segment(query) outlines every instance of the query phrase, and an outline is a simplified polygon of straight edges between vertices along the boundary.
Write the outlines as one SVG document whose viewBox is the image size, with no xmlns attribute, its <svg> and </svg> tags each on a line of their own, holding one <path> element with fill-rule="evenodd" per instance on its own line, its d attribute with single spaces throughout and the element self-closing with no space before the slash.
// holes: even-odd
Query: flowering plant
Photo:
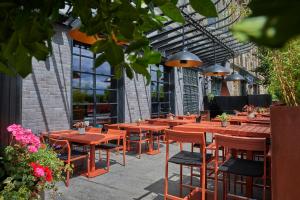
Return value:
<svg viewBox="0 0 300 200">
<path fill-rule="evenodd" d="M 86 128 L 88 125 L 84 122 L 76 122 L 73 126 L 73 127 L 78 128 Z"/>
<path fill-rule="evenodd" d="M 55 186 L 55 182 L 63 180 L 62 174 L 62 170 L 65 169 L 64 164 L 57 156 L 57 154 L 50 148 L 44 145 L 42 145 L 38 137 L 34 135 L 30 129 L 26 129 L 19 125 L 14 124 L 8 127 L 7 129 L 13 137 L 14 143 L 6 147 L 0 157 L 0 200 L 5 199 L 40 199 L 39 193 L 46 189 L 51 189 L 56 190 Z"/>
<path fill-rule="evenodd" d="M 252 113 L 256 111 L 256 110 L 255 106 L 251 105 L 246 105 L 243 107 L 243 111 L 248 113 Z"/>
</svg>

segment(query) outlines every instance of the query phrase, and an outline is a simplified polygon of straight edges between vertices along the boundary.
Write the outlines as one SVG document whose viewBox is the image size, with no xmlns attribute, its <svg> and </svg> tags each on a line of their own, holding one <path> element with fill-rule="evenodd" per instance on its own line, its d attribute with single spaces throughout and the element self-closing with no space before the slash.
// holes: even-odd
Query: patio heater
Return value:
<svg viewBox="0 0 300 200">
<path fill-rule="evenodd" d="M 208 66 L 210 67 L 203 68 L 202 73 L 206 76 L 224 76 L 230 73 L 230 71 L 224 67 L 218 64 L 216 64 L 216 52 L 215 43 L 213 40 L 214 52 L 214 65 Z"/>
<path fill-rule="evenodd" d="M 183 46 L 183 50 L 174 54 L 169 57 L 165 63 L 166 66 L 173 67 L 183 67 L 187 68 L 200 67 L 203 63 L 198 56 L 188 51 L 187 47 L 185 47 L 185 36 L 184 25 L 182 31 Z"/>
<path fill-rule="evenodd" d="M 235 65 L 234 67 L 234 54 L 233 56 L 233 71 L 230 75 L 225 78 L 225 81 L 243 81 L 246 79 L 242 76 L 236 71 L 234 69 Z"/>
</svg>

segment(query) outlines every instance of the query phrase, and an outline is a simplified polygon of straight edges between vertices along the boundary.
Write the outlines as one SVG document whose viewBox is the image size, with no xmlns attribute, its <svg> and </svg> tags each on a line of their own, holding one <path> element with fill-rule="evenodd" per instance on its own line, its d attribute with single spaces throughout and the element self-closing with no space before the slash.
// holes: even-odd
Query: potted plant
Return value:
<svg viewBox="0 0 300 200">
<path fill-rule="evenodd" d="M 221 122 L 221 126 L 223 127 L 227 127 L 229 118 L 229 115 L 225 114 L 227 113 L 222 113 L 222 114 L 217 116 L 217 117 Z"/>
<path fill-rule="evenodd" d="M 212 93 L 208 93 L 207 95 L 207 99 L 210 104 L 214 99 L 215 95 Z"/>
<path fill-rule="evenodd" d="M 77 128 L 80 134 L 85 134 L 85 129 L 88 125 L 84 122 L 77 122 L 72 126 L 76 128 Z"/>
<path fill-rule="evenodd" d="M 56 191 L 55 183 L 63 180 L 62 171 L 67 169 L 54 151 L 41 143 L 39 138 L 32 133 L 30 129 L 26 129 L 19 125 L 13 124 L 6 129 L 11 133 L 13 139 L 11 145 L 6 147 L 0 156 L 0 199 L 41 199 L 44 190 L 49 189 Z"/>
<path fill-rule="evenodd" d="M 250 118 L 251 119 L 256 117 L 256 113 L 254 112 L 256 112 L 256 108 L 252 105 L 246 105 L 243 107 L 243 111 L 248 113 L 248 118 Z"/>
<path fill-rule="evenodd" d="M 139 126 L 141 124 L 142 120 L 143 119 L 138 118 L 140 119 L 136 120 L 137 125 Z"/>
<path fill-rule="evenodd" d="M 173 120 L 175 116 L 174 114 L 170 112 L 170 113 L 167 114 L 167 118 Z"/>
</svg>

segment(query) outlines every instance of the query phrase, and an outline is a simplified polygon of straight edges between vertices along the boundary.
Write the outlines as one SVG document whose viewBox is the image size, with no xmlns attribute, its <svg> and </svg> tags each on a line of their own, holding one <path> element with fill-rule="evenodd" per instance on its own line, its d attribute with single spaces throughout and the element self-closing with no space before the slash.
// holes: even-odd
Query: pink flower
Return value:
<svg viewBox="0 0 300 200">
<path fill-rule="evenodd" d="M 13 124 L 8 127 L 7 128 L 8 131 L 11 132 L 17 142 L 18 141 L 21 145 L 26 146 L 27 146 L 28 151 L 31 153 L 37 152 L 40 146 L 40 139 L 32 133 L 31 129 L 26 129 L 24 128 L 20 125 Z"/>
<path fill-rule="evenodd" d="M 27 148 L 30 153 L 34 153 L 38 151 L 38 148 L 35 146 L 31 145 L 27 147 Z"/>
</svg>

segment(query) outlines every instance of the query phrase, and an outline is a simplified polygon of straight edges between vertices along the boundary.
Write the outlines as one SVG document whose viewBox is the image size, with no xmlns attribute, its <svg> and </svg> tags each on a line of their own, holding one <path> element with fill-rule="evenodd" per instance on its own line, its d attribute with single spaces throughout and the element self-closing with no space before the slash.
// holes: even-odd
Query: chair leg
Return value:
<svg viewBox="0 0 300 200">
<path fill-rule="evenodd" d="M 214 200 L 217 200 L 218 198 L 218 175 L 217 166 L 215 169 L 215 175 L 214 179 L 215 177 L 214 188 Z"/>
<path fill-rule="evenodd" d="M 138 151 L 139 149 L 138 155 L 139 153 L 138 157 L 140 160 L 141 156 L 142 146 L 142 142 L 140 140 L 138 145 L 139 147 Z"/>
<path fill-rule="evenodd" d="M 107 170 L 109 173 L 110 167 L 110 151 L 108 150 L 106 151 L 107 157 Z"/>
<path fill-rule="evenodd" d="M 227 173 L 223 173 L 223 200 L 226 200 L 227 198 Z"/>
<path fill-rule="evenodd" d="M 193 183 L 193 167 L 190 167 L 190 184 L 192 187 Z"/>
<path fill-rule="evenodd" d="M 165 170 L 165 175 L 164 190 L 164 200 L 167 200 L 168 190 L 168 161 L 166 161 Z"/>
<path fill-rule="evenodd" d="M 157 149 L 159 153 L 160 150 L 160 137 L 158 135 L 157 140 Z"/>
<path fill-rule="evenodd" d="M 89 154 L 87 157 L 87 172 L 89 178 L 90 176 L 90 163 Z"/>
<path fill-rule="evenodd" d="M 123 149 L 123 166 L 127 165 L 126 164 L 126 152 L 124 147 Z"/>
<path fill-rule="evenodd" d="M 99 163 L 102 159 L 101 152 L 101 149 L 99 149 Z"/>
<path fill-rule="evenodd" d="M 183 177 L 183 167 L 184 166 L 180 165 L 180 197 L 182 197 L 182 191 Z"/>
</svg>

